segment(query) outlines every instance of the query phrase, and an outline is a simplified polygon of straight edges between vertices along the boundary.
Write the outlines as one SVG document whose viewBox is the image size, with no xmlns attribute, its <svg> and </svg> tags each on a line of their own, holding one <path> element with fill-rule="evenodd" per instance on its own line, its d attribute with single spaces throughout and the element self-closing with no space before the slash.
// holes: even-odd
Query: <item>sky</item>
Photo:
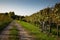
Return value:
<svg viewBox="0 0 60 40">
<path fill-rule="evenodd" d="M 60 3 L 60 0 L 0 0 L 0 13 L 2 13 L 3 11 L 3 13 L 7 12 L 14 11 L 16 15 L 26 16 L 27 15 L 31 15 L 36 12 L 37 12 L 42 9 L 47 7 L 51 7 L 55 5 L 56 3 Z"/>
</svg>

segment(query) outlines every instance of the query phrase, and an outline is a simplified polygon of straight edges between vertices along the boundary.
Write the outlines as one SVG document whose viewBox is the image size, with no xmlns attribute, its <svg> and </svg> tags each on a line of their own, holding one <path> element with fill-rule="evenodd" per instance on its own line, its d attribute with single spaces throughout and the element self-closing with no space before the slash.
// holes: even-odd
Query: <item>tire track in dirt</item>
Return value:
<svg viewBox="0 0 60 40">
<path fill-rule="evenodd" d="M 18 31 L 19 29 L 20 40 L 33 40 L 32 36 L 28 34 L 28 33 L 19 23 L 15 22 L 16 27 L 17 25 Z"/>
<path fill-rule="evenodd" d="M 19 39 L 16 40 L 33 40 L 32 35 L 31 37 L 28 33 L 18 22 L 14 21 L 12 22 L 4 29 L 0 35 L 0 40 L 9 40 L 10 35 L 11 37 L 10 33 L 9 33 L 13 26 L 16 26 L 18 30 L 19 33 L 18 36 Z"/>
<path fill-rule="evenodd" d="M 12 27 L 13 22 L 11 23 L 1 32 L 0 36 L 0 40 L 10 40 L 8 39 L 9 35 L 9 32 Z"/>
</svg>

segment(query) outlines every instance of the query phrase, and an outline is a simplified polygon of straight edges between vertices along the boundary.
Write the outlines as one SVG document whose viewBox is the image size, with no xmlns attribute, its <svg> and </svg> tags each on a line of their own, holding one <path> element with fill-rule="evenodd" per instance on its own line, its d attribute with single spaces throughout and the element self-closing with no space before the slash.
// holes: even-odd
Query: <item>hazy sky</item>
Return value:
<svg viewBox="0 0 60 40">
<path fill-rule="evenodd" d="M 14 14 L 21 15 L 30 15 L 40 10 L 49 6 L 51 6 L 55 5 L 55 4 L 60 2 L 60 0 L 0 0 L 0 12 L 5 12 L 14 11 L 16 13 Z"/>
</svg>

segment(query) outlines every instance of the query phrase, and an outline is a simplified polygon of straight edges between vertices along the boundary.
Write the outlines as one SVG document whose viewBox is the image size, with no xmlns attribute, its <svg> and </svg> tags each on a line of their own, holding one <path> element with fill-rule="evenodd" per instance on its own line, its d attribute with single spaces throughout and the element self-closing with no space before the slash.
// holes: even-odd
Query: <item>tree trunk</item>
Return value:
<svg viewBox="0 0 60 40">
<path fill-rule="evenodd" d="M 58 24 L 57 27 L 57 40 L 58 40 L 58 34 L 59 30 L 58 32 L 59 28 L 58 30 Z"/>
<path fill-rule="evenodd" d="M 44 22 L 43 24 L 43 32 L 44 30 Z"/>
</svg>

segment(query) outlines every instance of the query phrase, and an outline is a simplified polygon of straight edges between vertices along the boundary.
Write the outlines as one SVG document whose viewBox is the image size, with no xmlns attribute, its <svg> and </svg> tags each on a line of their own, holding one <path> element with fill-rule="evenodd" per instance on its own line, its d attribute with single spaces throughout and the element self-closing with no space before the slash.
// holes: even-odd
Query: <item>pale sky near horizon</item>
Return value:
<svg viewBox="0 0 60 40">
<path fill-rule="evenodd" d="M 52 6 L 56 4 L 56 3 L 60 3 L 60 0 L 0 0 L 0 12 L 7 12 L 14 11 L 16 15 L 23 15 L 21 16 L 25 15 L 23 16 L 27 15 L 30 15 L 40 10 L 49 6 L 51 7 Z"/>
</svg>

